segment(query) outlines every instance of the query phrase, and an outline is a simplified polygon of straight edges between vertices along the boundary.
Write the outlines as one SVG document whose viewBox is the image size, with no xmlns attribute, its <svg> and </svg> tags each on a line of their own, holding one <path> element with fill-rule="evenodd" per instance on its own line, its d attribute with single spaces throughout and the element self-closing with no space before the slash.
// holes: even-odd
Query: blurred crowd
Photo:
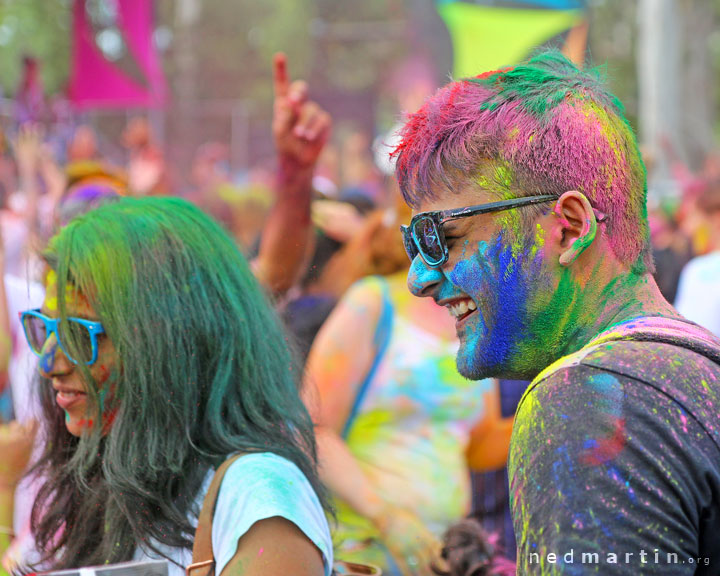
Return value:
<svg viewBox="0 0 720 576">
<path fill-rule="evenodd" d="M 372 135 L 358 129 L 344 129 L 321 142 L 312 163 L 312 196 L 305 215 L 308 225 L 299 262 L 283 280 L 264 283 L 286 327 L 305 375 L 302 395 L 316 426 L 322 480 L 335 498 L 338 524 L 335 544 L 338 557 L 382 566 L 388 574 L 414 574 L 414 564 L 428 564 L 422 556 L 457 520 L 474 516 L 492 537 L 493 553 L 513 559 L 515 548 L 509 515 L 506 461 L 514 410 L 526 383 L 490 380 L 471 384 L 458 375 L 453 362 L 457 345 L 450 315 L 427 299 L 411 299 L 404 284 L 409 263 L 398 230 L 411 216 L 400 197 L 388 158 L 393 134 Z M 126 150 L 126 165 L 116 165 L 108 159 L 91 124 L 76 123 L 59 111 L 50 122 L 39 110 L 46 109 L 30 64 L 30 78 L 18 96 L 17 114 L 0 135 L 0 261 L 5 279 L 0 285 L 0 431 L 0 488 L 11 494 L 0 503 L 0 526 L 12 527 L 13 535 L 0 533 L 0 552 L 11 543 L 16 556 L 28 529 L 34 486 L 20 477 L 31 458 L 36 411 L 28 389 L 36 360 L 25 343 L 17 313 L 43 302 L 41 254 L 49 239 L 68 221 L 115 197 L 165 195 L 185 197 L 220 223 L 250 261 L 262 256 L 270 214 L 295 200 L 292 193 L 277 193 L 283 182 L 282 158 L 236 174 L 231 170 L 228 146 L 211 141 L 197 148 L 186 183 L 168 163 L 147 116 L 132 117 L 116 142 Z M 651 190 L 648 210 L 659 285 L 664 296 L 686 317 L 720 335 L 720 156 L 712 154 L 697 174 L 675 159 L 672 167 L 678 193 L 658 199 Z M 431 87 L 398 104 L 398 111 L 415 108 Z M 284 234 L 275 235 L 273 251 L 282 252 Z M 307 100 L 307 86 L 301 86 L 297 98 Z M 461 531 L 484 530 L 474 525 L 462 525 Z M 304 129 L 319 129 L 310 121 Z M 63 111 L 59 101 L 51 109 Z M 652 158 L 645 159 L 651 173 Z"/>
<path fill-rule="evenodd" d="M 496 555 L 513 554 L 505 466 L 514 405 L 495 380 L 482 382 L 480 393 L 467 394 L 470 383 L 458 374 L 453 363 L 457 344 L 451 316 L 430 301 L 411 298 L 404 283 L 409 264 L 398 228 L 411 217 L 399 194 L 389 157 L 393 134 L 374 137 L 349 125 L 338 127 L 330 139 L 327 115 L 308 98 L 308 85 L 296 82 L 277 89 L 273 127 L 278 159 L 236 174 L 231 170 L 228 147 L 217 141 L 206 142 L 197 149 L 185 183 L 168 163 L 147 116 L 130 117 L 117 142 L 125 151 L 126 165 L 117 165 L 104 150 L 94 126 L 49 115 L 31 69 L 27 88 L 20 92 L 15 119 L 5 127 L 0 165 L 0 222 L 5 293 L 0 284 L 0 416 L 0 450 L 10 456 L 0 467 L 0 485 L 5 491 L 0 520 L 6 569 L 14 570 L 28 562 L 30 515 L 37 484 L 20 478 L 30 461 L 39 408 L 30 391 L 37 360 L 28 348 L 18 316 L 22 310 L 39 308 L 43 301 L 46 265 L 41 256 L 50 238 L 75 217 L 121 197 L 174 196 L 186 198 L 220 223 L 247 257 L 285 325 L 299 365 L 305 369 L 302 395 L 315 423 L 322 480 L 334 496 L 338 525 L 334 535 L 338 558 L 381 566 L 386 574 L 408 574 L 429 566 L 447 528 L 473 511 L 470 468 L 480 490 L 475 513 L 487 526 Z M 405 107 L 417 107 L 431 87 L 425 85 L 401 92 Z M 304 191 L 297 164 L 286 165 L 308 156 L 310 191 Z M 283 116 L 282 97 L 298 110 L 293 119 Z M 479 524 L 459 528 L 484 534 Z M 516 404 L 523 387 L 515 387 L 511 395 Z"/>
</svg>

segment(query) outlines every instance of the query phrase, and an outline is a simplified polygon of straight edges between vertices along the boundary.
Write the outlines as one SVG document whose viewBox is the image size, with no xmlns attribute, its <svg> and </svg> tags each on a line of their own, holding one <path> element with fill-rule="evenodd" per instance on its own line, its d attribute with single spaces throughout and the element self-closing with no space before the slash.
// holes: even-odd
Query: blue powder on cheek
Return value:
<svg viewBox="0 0 720 576">
<path fill-rule="evenodd" d="M 54 360 L 58 345 L 56 343 L 49 346 L 47 350 L 43 351 L 39 361 L 40 368 L 45 374 L 49 373 L 53 370 L 54 364 Z"/>
<path fill-rule="evenodd" d="M 482 265 L 475 258 L 471 259 L 459 261 L 449 273 L 449 278 L 453 285 L 454 285 L 470 296 L 476 299 L 484 287 L 484 283 L 487 278 Z"/>
<path fill-rule="evenodd" d="M 486 287 L 485 285 L 491 276 L 491 271 L 486 256 L 488 249 L 487 243 L 483 241 L 478 243 L 478 247 L 477 251 L 468 257 L 466 257 L 468 241 L 463 245 L 462 257 L 448 275 L 452 283 L 477 301 L 479 296 Z"/>
<path fill-rule="evenodd" d="M 412 262 L 408 274 L 408 286 L 411 292 L 417 295 L 419 295 L 426 286 L 432 283 L 433 276 L 437 276 L 437 272 L 434 270 L 427 267 L 420 257 L 416 257 Z"/>
<path fill-rule="evenodd" d="M 458 262 L 448 275 L 451 284 L 464 292 L 479 304 L 477 314 L 479 325 L 473 339 L 477 339 L 482 335 L 486 334 L 488 329 L 487 320 L 484 315 L 482 307 L 480 303 L 486 300 L 485 295 L 493 288 L 487 284 L 492 277 L 491 270 L 485 257 L 488 245 L 482 241 L 478 246 L 478 251 L 471 257 Z"/>
<path fill-rule="evenodd" d="M 508 361 L 514 351 L 518 341 L 525 336 L 524 328 L 528 290 L 527 279 L 523 276 L 519 260 L 513 258 L 511 246 L 503 246 L 501 237 L 489 254 L 490 259 L 497 263 L 497 284 L 495 288 L 496 318 L 496 323 L 491 335 L 491 344 L 490 355 L 499 365 Z"/>
<path fill-rule="evenodd" d="M 505 366 L 516 350 L 518 341 L 526 337 L 525 323 L 528 293 L 527 273 L 523 273 L 520 265 L 523 259 L 528 258 L 529 248 L 513 259 L 511 246 L 505 244 L 502 231 L 489 246 L 487 242 L 479 242 L 477 251 L 473 255 L 458 262 L 449 274 L 451 282 L 484 306 L 486 312 L 491 312 L 487 319 L 480 314 L 483 329 L 473 338 L 478 341 L 482 334 L 486 340 L 485 347 L 473 351 L 478 356 L 474 361 L 489 367 Z M 473 349 L 477 346 L 477 342 L 468 342 Z"/>
<path fill-rule="evenodd" d="M 464 259 L 467 257 L 467 249 L 469 245 L 469 240 L 465 240 L 463 243 L 462 247 L 461 258 Z"/>
</svg>

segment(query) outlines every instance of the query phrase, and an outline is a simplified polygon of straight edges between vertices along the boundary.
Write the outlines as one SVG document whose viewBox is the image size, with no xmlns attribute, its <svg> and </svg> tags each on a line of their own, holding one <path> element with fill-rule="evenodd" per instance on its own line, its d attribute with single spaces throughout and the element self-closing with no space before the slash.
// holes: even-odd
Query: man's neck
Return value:
<svg viewBox="0 0 720 576">
<path fill-rule="evenodd" d="M 561 356 L 572 353 L 582 348 L 596 336 L 613 326 L 635 318 L 651 316 L 678 318 L 678 313 L 663 297 L 654 279 L 651 274 L 638 275 L 628 271 L 615 277 L 599 289 L 591 291 L 583 300 L 586 306 L 591 306 L 590 314 L 580 314 L 581 321 L 568 330 L 568 338 L 561 352 Z M 581 301 L 577 305 L 584 305 Z"/>
</svg>

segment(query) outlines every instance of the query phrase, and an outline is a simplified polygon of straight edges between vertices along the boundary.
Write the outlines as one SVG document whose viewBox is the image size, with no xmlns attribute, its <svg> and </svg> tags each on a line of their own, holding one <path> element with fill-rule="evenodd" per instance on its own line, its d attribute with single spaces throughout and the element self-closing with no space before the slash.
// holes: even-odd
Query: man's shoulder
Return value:
<svg viewBox="0 0 720 576">
<path fill-rule="evenodd" d="M 532 395 L 534 402 L 542 404 L 550 401 L 556 392 L 561 392 L 566 402 L 581 407 L 609 391 L 615 394 L 622 390 L 622 396 L 633 398 L 633 411 L 643 411 L 641 404 L 648 408 L 656 404 L 658 395 L 662 395 L 701 424 L 711 437 L 716 445 L 720 446 L 720 431 L 713 423 L 718 419 L 714 407 L 720 405 L 720 365 L 704 355 L 686 347 L 667 342 L 627 340 L 613 340 L 588 347 L 561 359 L 542 372 L 531 384 L 523 397 L 524 402 Z M 597 386 L 605 378 L 612 377 L 613 387 Z M 635 390 L 629 394 L 628 386 Z"/>
<path fill-rule="evenodd" d="M 698 349 L 691 348 L 681 343 L 640 340 L 619 340 L 606 342 L 595 346 L 584 355 L 580 363 L 589 367 L 610 371 L 649 384 L 669 383 L 678 388 L 696 380 L 709 377 L 713 380 L 720 378 L 720 365 Z"/>
<path fill-rule="evenodd" d="M 618 340 L 601 343 L 584 348 L 560 359 L 541 372 L 532 382 L 528 390 L 543 384 L 548 384 L 558 381 L 568 383 L 579 383 L 594 374 L 588 368 L 611 373 L 617 376 L 650 385 L 656 385 L 664 389 L 674 389 L 681 390 L 689 385 L 706 381 L 709 387 L 720 393 L 720 364 L 696 350 L 669 342 L 633 340 Z"/>
</svg>

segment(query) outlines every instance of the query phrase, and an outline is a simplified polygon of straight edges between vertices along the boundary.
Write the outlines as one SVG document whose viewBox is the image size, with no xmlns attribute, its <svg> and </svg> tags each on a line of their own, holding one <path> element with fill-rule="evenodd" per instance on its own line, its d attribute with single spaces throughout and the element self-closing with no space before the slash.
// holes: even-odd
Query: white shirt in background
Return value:
<svg viewBox="0 0 720 576">
<path fill-rule="evenodd" d="M 681 315 L 707 329 L 720 338 L 720 251 L 705 255 L 696 257 L 686 265 L 681 274 L 675 303 L 675 307 Z"/>
</svg>

